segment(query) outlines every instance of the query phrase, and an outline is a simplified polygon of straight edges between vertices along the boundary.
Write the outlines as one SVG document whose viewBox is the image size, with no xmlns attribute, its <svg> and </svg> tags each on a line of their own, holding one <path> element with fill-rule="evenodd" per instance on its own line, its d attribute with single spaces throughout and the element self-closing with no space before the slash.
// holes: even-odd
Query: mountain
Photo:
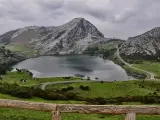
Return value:
<svg viewBox="0 0 160 120">
<path fill-rule="evenodd" d="M 147 32 L 145 32 L 145 33 L 135 37 L 132 37 L 128 38 L 128 39 L 125 43 L 121 45 L 120 50 L 120 54 L 125 56 L 137 58 L 155 59 L 157 59 L 159 56 L 160 58 L 160 27 L 156 27 L 158 28 L 155 28 Z"/>
<path fill-rule="evenodd" d="M 92 24 L 88 21 L 83 18 L 76 18 L 71 21 L 63 25 L 55 27 L 56 26 L 46 27 L 31 26 L 15 30 L 8 32 L 0 36 L 0 43 L 22 45 L 24 45 L 33 49 L 37 50 L 42 54 L 48 54 L 46 55 L 55 54 L 67 54 L 74 53 L 79 54 L 83 52 L 88 46 L 96 43 L 101 41 L 105 41 L 104 35 Z"/>
<path fill-rule="evenodd" d="M 27 57 L 24 56 L 24 55 L 16 53 L 14 53 L 9 50 L 5 49 L 5 47 L 3 46 L 1 47 L 0 48 L 0 75 L 5 73 L 5 71 L 9 68 L 11 67 L 9 66 L 13 66 L 12 65 L 17 63 L 21 61 L 26 59 Z"/>
</svg>

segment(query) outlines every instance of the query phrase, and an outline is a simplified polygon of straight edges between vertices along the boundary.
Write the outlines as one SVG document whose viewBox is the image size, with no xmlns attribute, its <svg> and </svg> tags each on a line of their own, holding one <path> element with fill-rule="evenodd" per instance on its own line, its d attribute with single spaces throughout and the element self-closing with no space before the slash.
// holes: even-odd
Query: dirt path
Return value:
<svg viewBox="0 0 160 120">
<path fill-rule="evenodd" d="M 155 75 L 151 72 L 141 69 L 134 67 L 130 64 L 124 61 L 121 57 L 119 53 L 119 49 L 117 45 L 116 44 L 117 52 L 116 53 L 118 58 L 126 65 L 136 70 L 137 70 L 147 73 L 147 76 L 149 74 L 151 76 L 147 77 L 151 79 L 151 80 L 156 79 L 154 77 Z"/>
<path fill-rule="evenodd" d="M 100 82 L 102 81 L 89 80 L 71 80 L 73 81 L 68 81 L 54 82 L 50 82 L 42 83 L 40 86 L 41 89 L 44 90 L 46 89 L 46 86 L 50 85 L 63 84 L 76 83 L 82 83 L 95 82 Z"/>
</svg>

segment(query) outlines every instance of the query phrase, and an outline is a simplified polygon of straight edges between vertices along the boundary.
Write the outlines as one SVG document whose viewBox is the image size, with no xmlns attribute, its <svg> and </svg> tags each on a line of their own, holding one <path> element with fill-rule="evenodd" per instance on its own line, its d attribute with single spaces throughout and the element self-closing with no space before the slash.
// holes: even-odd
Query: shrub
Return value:
<svg viewBox="0 0 160 120">
<path fill-rule="evenodd" d="M 63 79 L 70 79 L 72 77 L 63 77 Z"/>
<path fill-rule="evenodd" d="M 82 89 L 83 89 L 84 86 L 82 85 L 81 84 L 79 88 Z"/>
<path fill-rule="evenodd" d="M 25 90 L 23 91 L 19 91 L 18 93 L 18 91 L 12 95 L 16 96 L 14 97 L 25 98 L 32 98 L 33 97 L 33 93 L 30 89 L 29 91 Z"/>
<path fill-rule="evenodd" d="M 0 92 L 6 94 L 11 94 L 9 95 L 21 98 L 32 98 L 33 96 L 33 90 L 31 88 L 27 87 L 23 87 L 19 86 L 16 84 L 1 83 L 0 86 Z"/>
<path fill-rule="evenodd" d="M 103 105 L 107 103 L 107 102 L 105 98 L 98 97 L 98 98 L 87 99 L 87 103 L 88 102 L 92 104 L 94 104 Z"/>
<path fill-rule="evenodd" d="M 66 92 L 65 94 L 64 92 L 64 97 L 65 95 L 67 99 L 70 100 L 76 100 L 77 96 L 75 93 L 71 92 Z"/>
<path fill-rule="evenodd" d="M 101 83 L 104 83 L 104 81 L 101 81 Z"/>
<path fill-rule="evenodd" d="M 62 88 L 61 90 L 62 92 L 66 92 L 68 90 L 66 88 Z"/>
<path fill-rule="evenodd" d="M 34 96 L 43 98 L 47 98 L 47 92 L 39 88 L 35 88 L 37 89 L 33 89 L 34 95 Z"/>
<path fill-rule="evenodd" d="M 106 104 L 106 99 L 105 98 L 97 97 L 99 98 L 95 98 L 96 102 L 100 105 L 102 105 Z"/>
<path fill-rule="evenodd" d="M 82 90 L 90 91 L 88 90 L 90 90 L 89 86 L 86 86 L 80 85 L 79 89 L 80 88 Z"/>
<path fill-rule="evenodd" d="M 67 90 L 71 90 L 75 89 L 71 86 L 67 87 Z"/>
</svg>

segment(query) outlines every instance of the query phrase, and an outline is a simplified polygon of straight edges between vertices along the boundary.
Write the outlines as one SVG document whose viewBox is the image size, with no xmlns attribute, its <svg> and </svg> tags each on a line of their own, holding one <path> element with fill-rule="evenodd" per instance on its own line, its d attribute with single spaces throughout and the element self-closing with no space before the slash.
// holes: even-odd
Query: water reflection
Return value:
<svg viewBox="0 0 160 120">
<path fill-rule="evenodd" d="M 21 68 L 31 70 L 34 74 L 35 77 L 52 77 L 69 76 L 73 76 L 77 74 L 80 74 L 86 76 L 90 76 L 91 78 L 92 79 L 96 77 L 98 77 L 100 81 L 101 80 L 111 81 L 116 80 L 124 80 L 128 79 L 128 77 L 125 71 L 119 66 L 113 63 L 112 61 L 104 60 L 102 58 L 90 56 L 81 55 L 77 56 L 62 56 L 58 57 L 52 56 L 40 56 L 42 57 L 28 59 L 12 67 L 15 68 Z"/>
</svg>

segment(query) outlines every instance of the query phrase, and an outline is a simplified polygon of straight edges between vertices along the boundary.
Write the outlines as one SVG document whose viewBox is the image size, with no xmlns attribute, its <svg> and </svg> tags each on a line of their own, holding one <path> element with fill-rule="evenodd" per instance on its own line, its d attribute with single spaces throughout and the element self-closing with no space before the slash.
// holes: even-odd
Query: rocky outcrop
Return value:
<svg viewBox="0 0 160 120">
<path fill-rule="evenodd" d="M 16 53 L 14 53 L 9 50 L 5 49 L 5 47 L 0 47 L 0 74 L 4 74 L 6 70 L 10 68 L 12 65 L 17 63 L 21 61 L 26 59 L 26 57 L 24 55 Z"/>
<path fill-rule="evenodd" d="M 160 57 L 160 27 L 156 27 L 158 28 L 155 28 L 141 35 L 134 37 L 127 38 L 129 39 L 120 47 L 120 51 L 121 55 L 137 58 L 155 59 L 159 59 L 157 58 Z"/>
<path fill-rule="evenodd" d="M 4 42 L 3 38 L 7 38 L 4 40 L 8 43 L 13 44 L 22 44 L 27 46 L 33 49 L 38 50 L 41 54 L 45 54 L 49 55 L 54 54 L 69 54 L 71 53 L 80 54 L 90 45 L 101 41 L 105 41 L 104 35 L 100 32 L 98 30 L 95 26 L 88 21 L 83 18 L 76 18 L 71 21 L 63 25 L 55 27 L 54 26 L 50 27 L 41 27 L 33 26 L 27 27 L 13 31 L 8 37 L 8 34 L 3 34 L 5 35 L 0 36 L 0 42 Z"/>
<path fill-rule="evenodd" d="M 11 42 L 12 38 L 13 35 L 15 35 L 13 34 L 19 30 L 13 30 L 11 31 L 10 31 L 0 36 L 0 43 L 7 44 Z"/>
</svg>

